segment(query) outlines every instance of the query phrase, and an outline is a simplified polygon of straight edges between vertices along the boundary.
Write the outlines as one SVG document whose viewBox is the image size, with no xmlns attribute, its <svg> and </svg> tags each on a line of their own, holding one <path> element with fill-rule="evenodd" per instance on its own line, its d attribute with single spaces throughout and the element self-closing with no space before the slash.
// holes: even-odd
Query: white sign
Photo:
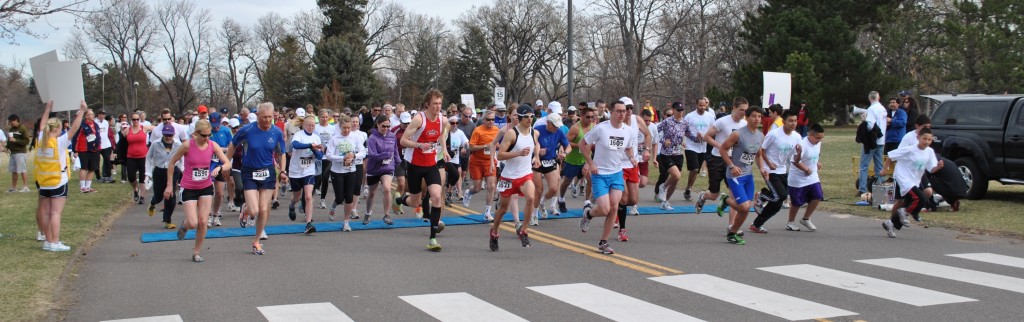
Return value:
<svg viewBox="0 0 1024 322">
<path fill-rule="evenodd" d="M 494 104 L 503 105 L 505 101 L 505 88 L 503 87 L 495 87 L 494 90 Z"/>
<path fill-rule="evenodd" d="M 50 98 L 49 89 L 47 79 L 46 64 L 54 62 L 58 62 L 59 60 L 56 50 L 54 50 L 38 56 L 30 58 L 30 64 L 32 71 L 34 81 L 42 102 L 47 102 Z"/>
<path fill-rule="evenodd" d="M 461 102 L 467 106 L 473 109 L 475 109 L 474 95 L 472 94 L 461 94 Z"/>
<path fill-rule="evenodd" d="M 785 109 L 789 109 L 791 102 L 791 74 L 787 73 L 769 72 L 763 72 L 764 87 L 762 97 L 762 107 L 766 108 L 774 104 L 780 104 Z"/>
<path fill-rule="evenodd" d="M 49 89 L 49 99 L 54 101 L 52 111 L 71 111 L 78 110 L 80 106 L 80 102 L 85 99 L 82 72 L 82 66 L 80 60 L 70 60 L 72 61 L 54 62 L 45 65 L 46 72 L 47 86 Z"/>
</svg>

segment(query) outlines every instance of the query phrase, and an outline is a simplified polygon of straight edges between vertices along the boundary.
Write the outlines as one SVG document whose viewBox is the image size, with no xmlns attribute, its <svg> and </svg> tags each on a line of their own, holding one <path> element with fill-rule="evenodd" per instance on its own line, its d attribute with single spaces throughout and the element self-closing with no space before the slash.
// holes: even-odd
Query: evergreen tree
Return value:
<svg viewBox="0 0 1024 322">
<path fill-rule="evenodd" d="M 461 102 L 461 94 L 473 94 L 478 108 L 493 102 L 493 88 L 490 81 L 493 75 L 489 58 L 491 53 L 487 45 L 484 33 L 478 26 L 469 26 L 459 47 L 457 55 L 446 63 L 446 75 L 445 79 L 447 84 L 444 91 L 449 102 Z"/>
<path fill-rule="evenodd" d="M 356 43 L 363 44 L 368 34 L 361 24 L 364 18 L 368 0 L 317 0 L 317 4 L 328 21 L 322 28 L 322 36 L 324 39 L 332 37 L 341 37 L 349 41 Z"/>
<path fill-rule="evenodd" d="M 323 97 L 323 93 L 332 91 L 334 82 L 338 83 L 344 98 L 343 106 L 351 106 L 368 105 L 380 99 L 382 95 L 381 84 L 372 72 L 371 67 L 366 56 L 365 47 L 353 45 L 349 42 L 337 37 L 331 37 L 318 43 L 312 63 L 315 67 L 311 73 L 309 90 L 314 93 L 316 97 Z"/>
<path fill-rule="evenodd" d="M 268 59 L 263 84 L 264 100 L 272 102 L 281 106 L 294 107 L 303 106 L 310 101 L 306 84 L 310 78 L 309 63 L 306 59 L 304 50 L 298 39 L 293 36 L 287 36 L 281 40 L 280 47 L 271 53 Z"/>
<path fill-rule="evenodd" d="M 408 72 L 405 93 L 415 101 L 424 93 L 433 88 L 437 87 L 439 81 L 441 62 L 438 40 L 436 36 L 426 32 L 421 32 L 416 34 L 414 38 L 415 44 L 415 50 L 413 54 L 411 65 Z"/>
</svg>

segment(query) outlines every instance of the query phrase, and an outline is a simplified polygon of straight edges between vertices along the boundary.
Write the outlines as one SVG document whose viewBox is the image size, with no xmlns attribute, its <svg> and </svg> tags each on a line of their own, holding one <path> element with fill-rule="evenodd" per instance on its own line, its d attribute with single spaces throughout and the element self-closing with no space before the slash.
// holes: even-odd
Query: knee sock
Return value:
<svg viewBox="0 0 1024 322">
<path fill-rule="evenodd" d="M 431 209 L 430 206 L 429 195 L 425 193 L 421 200 L 421 205 L 422 209 Z"/>
<path fill-rule="evenodd" d="M 627 210 L 627 206 L 623 205 L 619 205 L 618 209 L 617 214 L 619 221 L 619 225 L 620 229 L 625 229 L 626 227 Z"/>
<path fill-rule="evenodd" d="M 429 218 L 431 226 L 430 237 L 432 239 L 436 237 L 436 232 L 440 221 L 441 207 L 431 207 L 429 211 Z"/>
</svg>

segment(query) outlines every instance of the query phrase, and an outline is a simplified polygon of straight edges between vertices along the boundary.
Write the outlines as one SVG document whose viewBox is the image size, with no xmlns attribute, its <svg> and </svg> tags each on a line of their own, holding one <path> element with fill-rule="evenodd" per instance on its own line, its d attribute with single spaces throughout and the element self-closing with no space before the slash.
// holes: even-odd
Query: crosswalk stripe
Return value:
<svg viewBox="0 0 1024 322">
<path fill-rule="evenodd" d="M 685 314 L 674 311 L 661 306 L 657 305 L 587 283 L 579 283 L 577 284 L 568 284 L 528 287 L 526 288 L 591 312 L 615 321 L 704 321 Z"/>
<path fill-rule="evenodd" d="M 138 318 L 126 319 L 112 320 L 102 321 L 105 322 L 183 322 L 182 318 L 178 315 L 168 315 L 164 316 L 157 316 Z"/>
<path fill-rule="evenodd" d="M 258 309 L 269 322 L 288 321 L 354 321 L 331 303 L 323 302 L 325 303 L 313 303 L 257 307 Z"/>
<path fill-rule="evenodd" d="M 528 321 L 516 315 L 465 292 L 453 293 L 431 294 L 405 296 L 398 297 L 442 322 L 463 321 Z"/>
<path fill-rule="evenodd" d="M 710 297 L 789 320 L 802 320 L 843 316 L 857 315 L 857 313 L 809 301 L 783 294 L 763 289 L 705 274 L 687 274 L 681 275 L 648 278 L 655 281 Z"/>
<path fill-rule="evenodd" d="M 1014 257 L 990 253 L 966 253 L 964 254 L 947 254 L 946 256 L 956 257 L 961 258 L 995 264 L 1020 268 L 1024 268 L 1024 258 Z"/>
<path fill-rule="evenodd" d="M 873 296 L 917 306 L 924 306 L 975 301 L 974 299 L 893 282 L 812 265 L 802 264 L 785 266 L 763 267 L 758 269 L 778 274 L 868 295 Z"/>
<path fill-rule="evenodd" d="M 966 269 L 920 261 L 903 258 L 886 258 L 883 259 L 857 260 L 857 262 L 912 272 L 918 274 L 926 275 L 995 288 L 1020 293 L 1024 293 L 1024 279 Z"/>
</svg>

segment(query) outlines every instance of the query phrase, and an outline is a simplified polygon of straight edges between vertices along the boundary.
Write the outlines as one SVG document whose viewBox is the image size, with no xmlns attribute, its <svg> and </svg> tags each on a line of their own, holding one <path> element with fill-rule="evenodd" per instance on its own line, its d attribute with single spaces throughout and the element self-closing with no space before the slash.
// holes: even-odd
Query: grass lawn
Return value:
<svg viewBox="0 0 1024 322">
<path fill-rule="evenodd" d="M 103 218 L 129 204 L 130 188 L 129 184 L 93 184 L 98 193 L 82 194 L 76 189 L 79 185 L 76 174 L 69 183 L 69 198 L 62 217 L 61 240 L 73 249 L 69 252 L 50 252 L 41 250 L 41 242 L 36 241 L 37 226 L 35 220 L 38 191 L 31 183 L 32 191 L 27 193 L 6 193 L 10 187 L 11 173 L 7 171 L 9 156 L 3 152 L 0 156 L 0 201 L 0 247 L 0 291 L 0 319 L 7 321 L 24 321 L 41 320 L 53 310 L 62 307 L 61 296 L 55 297 L 55 292 L 66 290 L 65 278 L 75 274 L 75 259 L 86 256 L 82 248 L 89 240 L 101 235 Z M 29 182 L 33 182 L 30 169 Z"/>
</svg>

